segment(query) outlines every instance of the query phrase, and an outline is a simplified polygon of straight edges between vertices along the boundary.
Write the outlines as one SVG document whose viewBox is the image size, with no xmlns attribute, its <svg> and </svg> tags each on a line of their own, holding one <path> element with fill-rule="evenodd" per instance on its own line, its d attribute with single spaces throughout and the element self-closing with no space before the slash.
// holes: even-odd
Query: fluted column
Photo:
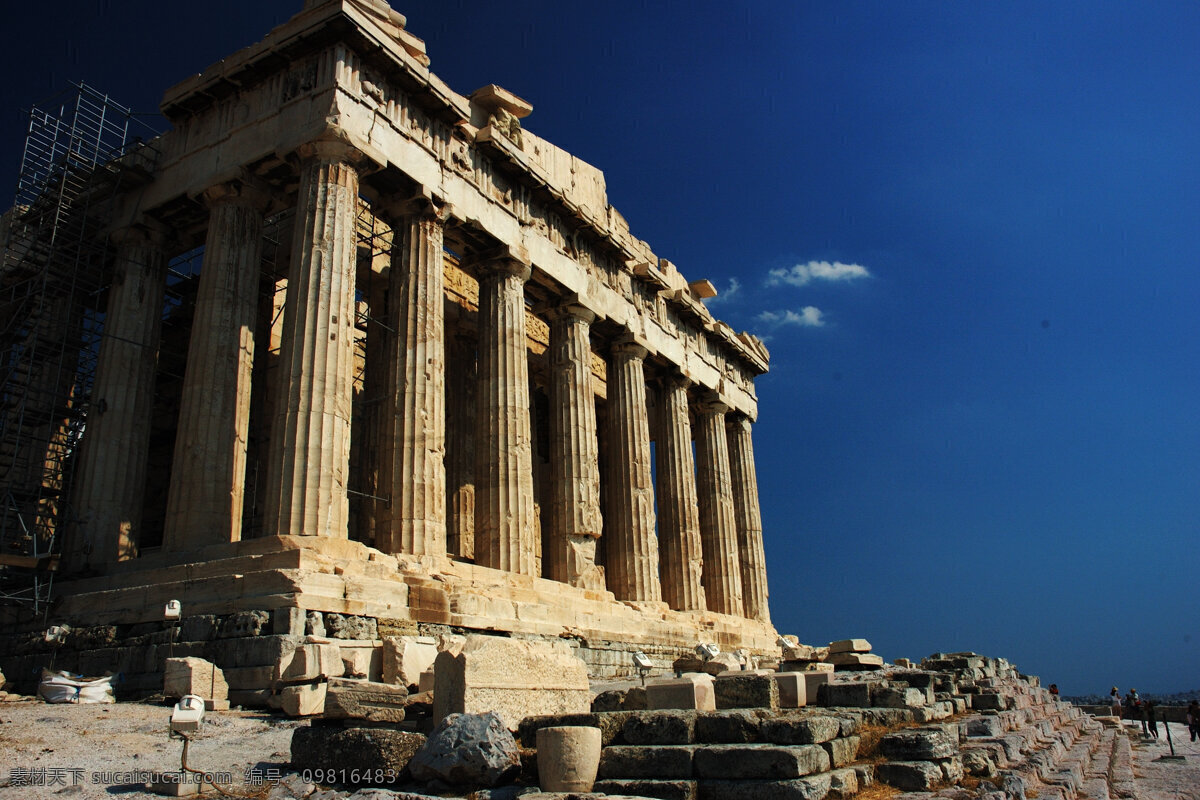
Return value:
<svg viewBox="0 0 1200 800">
<path fill-rule="evenodd" d="M 264 525 L 267 534 L 347 538 L 348 506 L 347 486 L 353 391 L 356 228 L 358 186 L 357 153 L 340 142 L 318 142 L 301 148 L 303 161 L 284 314 L 284 326 L 278 372 L 278 393 L 271 436 Z"/>
<path fill-rule="evenodd" d="M 608 588 L 621 600 L 640 601 L 661 601 L 658 545 L 655 533 L 654 489 L 652 477 L 649 428 L 644 371 L 645 348 L 631 342 L 622 342 L 613 346 L 608 368 L 609 435 L 611 444 L 610 499 L 606 568 Z"/>
<path fill-rule="evenodd" d="M 392 447 L 383 453 L 383 486 L 390 499 L 377 523 L 377 546 L 388 552 L 422 555 L 445 555 L 447 551 L 445 451 L 446 447 L 444 267 L 443 246 L 444 225 L 449 210 L 423 198 L 394 207 L 399 220 L 393 227 L 393 254 L 389 282 L 388 320 L 396 335 L 389 340 L 387 407 L 384 424 L 391 432 L 384 438 Z"/>
<path fill-rule="evenodd" d="M 447 401 L 448 427 L 450 431 L 447 444 L 448 516 L 448 549 L 451 554 L 465 558 L 475 558 L 475 423 L 477 378 L 475 337 L 460 331 L 450 338 L 449 350 Z"/>
<path fill-rule="evenodd" d="M 661 574 L 663 598 L 673 610 L 702 611 L 707 609 L 703 584 L 703 559 L 691 429 L 689 418 L 687 393 L 689 382 L 680 374 L 663 377 L 659 394 L 658 433 L 656 440 L 656 466 L 659 532 L 662 557 Z"/>
<path fill-rule="evenodd" d="M 728 439 L 730 467 L 735 511 L 745 615 L 748 618 L 769 622 L 767 575 L 762 535 L 762 524 L 753 451 L 751 421 L 741 414 L 728 418 L 726 422 Z"/>
<path fill-rule="evenodd" d="M 479 340 L 475 456 L 475 554 L 478 565 L 534 576 L 536 571 L 534 537 L 539 534 L 535 529 L 525 307 L 524 285 L 531 273 L 529 265 L 505 256 L 479 264 Z"/>
<path fill-rule="evenodd" d="M 242 183 L 218 185 L 205 192 L 210 217 L 189 345 L 173 459 L 163 541 L 164 550 L 179 551 L 241 539 L 258 280 L 261 261 L 263 216 L 269 197 Z"/>
<path fill-rule="evenodd" d="M 113 234 L 117 249 L 113 281 L 110 289 L 80 461 L 74 506 L 79 522 L 72 551 L 71 567 L 87 568 L 136 557 L 142 515 L 151 418 L 166 276 L 166 255 L 162 233 L 138 226 Z"/>
<path fill-rule="evenodd" d="M 740 616 L 744 613 L 735 515 L 724 417 L 728 407 L 713 398 L 699 404 L 697 417 L 696 448 L 700 517 L 703 552 L 703 583 L 709 611 Z"/>
<path fill-rule="evenodd" d="M 550 311 L 550 456 L 551 478 L 550 519 L 551 526 L 549 552 L 545 553 L 550 578 L 576 586 L 597 589 L 604 589 L 604 571 L 596 565 L 596 545 L 602 530 L 597 430 L 591 367 L 590 326 L 596 316 L 584 307 L 568 303 Z"/>
</svg>

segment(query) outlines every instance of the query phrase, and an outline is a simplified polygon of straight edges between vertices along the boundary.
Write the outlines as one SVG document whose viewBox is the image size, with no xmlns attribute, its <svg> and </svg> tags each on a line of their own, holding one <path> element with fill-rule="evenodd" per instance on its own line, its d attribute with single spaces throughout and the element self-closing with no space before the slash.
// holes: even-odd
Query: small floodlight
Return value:
<svg viewBox="0 0 1200 800">
<path fill-rule="evenodd" d="M 633 653 L 632 657 L 635 665 L 639 669 L 649 669 L 653 667 L 651 659 L 642 652 L 640 651 Z"/>
<path fill-rule="evenodd" d="M 180 601 L 176 600 L 169 600 L 164 607 L 164 618 L 168 620 L 178 620 L 181 615 L 181 611 L 182 607 Z"/>
<path fill-rule="evenodd" d="M 792 642 L 782 635 L 780 635 L 777 640 L 777 644 L 780 648 L 785 649 L 789 648 L 793 646 Z"/>
<path fill-rule="evenodd" d="M 721 652 L 718 646 L 714 644 L 701 642 L 696 646 L 695 651 L 702 659 L 709 660 L 716 657 Z"/>
<path fill-rule="evenodd" d="M 170 721 L 172 734 L 184 734 L 198 731 L 204 715 L 205 705 L 204 700 L 196 695 L 189 694 L 182 697 L 178 703 L 173 708 Z"/>
<path fill-rule="evenodd" d="M 55 625 L 48 628 L 44 634 L 44 641 L 48 643 L 62 643 L 68 632 L 68 627 Z"/>
</svg>

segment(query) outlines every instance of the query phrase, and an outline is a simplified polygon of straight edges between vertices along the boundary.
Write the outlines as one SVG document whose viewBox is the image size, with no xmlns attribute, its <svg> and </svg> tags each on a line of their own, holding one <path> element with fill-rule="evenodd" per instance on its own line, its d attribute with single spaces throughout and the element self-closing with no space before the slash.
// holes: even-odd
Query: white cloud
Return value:
<svg viewBox="0 0 1200 800">
<path fill-rule="evenodd" d="M 782 284 L 787 284 L 799 287 L 807 284 L 814 280 L 835 281 L 848 281 L 871 276 L 870 272 L 863 266 L 856 264 L 846 264 L 841 262 L 811 261 L 806 264 L 797 264 L 790 268 L 771 269 L 765 284 L 771 286 Z"/>
<path fill-rule="evenodd" d="M 757 316 L 758 322 L 775 327 L 790 325 L 801 327 L 822 327 L 826 324 L 821 310 L 813 306 L 806 306 L 799 311 L 787 310 L 780 312 L 764 311 Z"/>
</svg>

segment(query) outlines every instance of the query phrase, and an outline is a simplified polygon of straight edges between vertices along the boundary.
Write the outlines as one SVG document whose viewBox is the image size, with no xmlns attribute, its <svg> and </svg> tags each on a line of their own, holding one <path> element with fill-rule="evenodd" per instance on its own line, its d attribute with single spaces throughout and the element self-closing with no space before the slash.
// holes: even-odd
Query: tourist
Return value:
<svg viewBox="0 0 1200 800">
<path fill-rule="evenodd" d="M 1194 742 L 1200 737 L 1200 704 L 1194 699 L 1187 708 L 1186 715 L 1186 719 L 1190 735 L 1191 741 Z"/>
<path fill-rule="evenodd" d="M 1059 692 L 1058 688 L 1056 684 L 1052 683 L 1049 687 L 1049 692 L 1054 700 L 1057 700 L 1059 697 Z"/>
<path fill-rule="evenodd" d="M 1144 714 L 1144 725 L 1148 725 L 1149 734 L 1152 739 L 1158 740 L 1158 733 L 1154 702 L 1148 698 L 1143 704 Z"/>
<path fill-rule="evenodd" d="M 1129 713 L 1132 718 L 1141 722 L 1142 736 L 1147 736 L 1147 727 L 1140 697 L 1135 687 L 1131 689 L 1126 698 L 1126 704 L 1129 709 Z"/>
<path fill-rule="evenodd" d="M 1110 695 L 1111 715 L 1120 719 L 1122 715 L 1121 706 L 1122 708 L 1122 703 L 1118 688 L 1113 686 Z"/>
</svg>

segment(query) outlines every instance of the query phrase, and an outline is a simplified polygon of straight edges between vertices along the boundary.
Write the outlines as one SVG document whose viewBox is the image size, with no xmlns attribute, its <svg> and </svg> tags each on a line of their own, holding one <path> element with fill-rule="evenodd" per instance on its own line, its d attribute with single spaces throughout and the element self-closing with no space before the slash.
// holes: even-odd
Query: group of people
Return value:
<svg viewBox="0 0 1200 800">
<path fill-rule="evenodd" d="M 1157 724 L 1156 704 L 1150 699 L 1142 700 L 1135 689 L 1130 689 L 1123 701 L 1118 689 L 1115 685 L 1110 692 L 1111 714 L 1119 718 L 1139 720 L 1141 724 L 1143 736 L 1157 740 L 1159 736 Z M 1186 719 L 1192 743 L 1200 739 L 1200 704 L 1194 699 L 1187 708 Z"/>
</svg>

